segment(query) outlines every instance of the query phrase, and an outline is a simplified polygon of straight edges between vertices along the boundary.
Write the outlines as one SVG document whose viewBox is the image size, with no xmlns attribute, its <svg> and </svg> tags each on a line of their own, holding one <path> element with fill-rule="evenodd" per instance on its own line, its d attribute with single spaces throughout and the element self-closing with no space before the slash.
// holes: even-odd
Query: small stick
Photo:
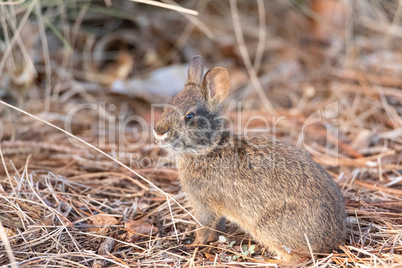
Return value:
<svg viewBox="0 0 402 268">
<path fill-rule="evenodd" d="M 0 219 L 0 237 L 6 250 L 10 262 L 10 266 L 13 268 L 17 268 L 16 261 L 16 260 L 13 253 L 6 233 L 2 223 Z"/>
<path fill-rule="evenodd" d="M 315 267 L 316 265 L 316 264 L 314 256 L 311 245 L 307 236 L 305 232 L 304 234 L 305 238 L 310 252 L 312 259 L 312 260 L 314 264 Z"/>
<path fill-rule="evenodd" d="M 174 10 L 181 13 L 184 13 L 197 16 L 199 13 L 196 11 L 190 9 L 184 8 L 180 6 L 172 5 L 167 4 L 151 0 L 129 0 L 131 1 L 146 4 L 164 8 L 167 9 Z"/>
</svg>

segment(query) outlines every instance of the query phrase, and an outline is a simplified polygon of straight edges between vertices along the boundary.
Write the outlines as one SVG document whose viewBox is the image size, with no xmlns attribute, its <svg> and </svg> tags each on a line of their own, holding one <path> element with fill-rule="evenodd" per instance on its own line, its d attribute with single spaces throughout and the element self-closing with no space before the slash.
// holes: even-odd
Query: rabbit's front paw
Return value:
<svg viewBox="0 0 402 268">
<path fill-rule="evenodd" d="M 209 239 L 213 237 L 210 236 L 213 235 L 214 232 L 212 232 L 206 227 L 202 227 L 202 228 L 196 231 L 196 237 L 193 243 L 195 245 L 201 245 L 206 243 L 212 240 Z"/>
</svg>

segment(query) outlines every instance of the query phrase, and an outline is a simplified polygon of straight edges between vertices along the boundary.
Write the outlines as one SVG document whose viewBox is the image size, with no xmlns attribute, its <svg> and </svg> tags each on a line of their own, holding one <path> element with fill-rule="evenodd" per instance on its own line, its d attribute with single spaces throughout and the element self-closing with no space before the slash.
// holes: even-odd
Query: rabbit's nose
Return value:
<svg viewBox="0 0 402 268">
<path fill-rule="evenodd" d="M 162 135 L 158 134 L 155 130 L 156 129 L 153 129 L 153 133 L 155 138 L 158 142 L 160 142 L 164 141 L 167 136 L 167 131 Z"/>
</svg>

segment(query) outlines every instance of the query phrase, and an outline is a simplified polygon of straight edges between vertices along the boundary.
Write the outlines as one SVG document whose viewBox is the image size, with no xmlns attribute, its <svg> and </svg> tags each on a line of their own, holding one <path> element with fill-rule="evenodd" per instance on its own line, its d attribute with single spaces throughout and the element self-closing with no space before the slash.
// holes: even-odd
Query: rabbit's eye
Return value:
<svg viewBox="0 0 402 268">
<path fill-rule="evenodd" d="M 194 117 L 194 113 L 190 113 L 185 116 L 185 120 L 188 121 Z"/>
</svg>

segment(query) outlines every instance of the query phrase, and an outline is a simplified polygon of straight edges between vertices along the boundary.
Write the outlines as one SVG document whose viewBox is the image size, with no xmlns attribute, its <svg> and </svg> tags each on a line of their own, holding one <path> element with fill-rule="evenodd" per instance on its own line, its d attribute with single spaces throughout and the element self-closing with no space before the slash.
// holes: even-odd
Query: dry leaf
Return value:
<svg viewBox="0 0 402 268">
<path fill-rule="evenodd" d="M 7 237 L 11 237 L 17 235 L 13 230 L 8 228 L 4 227 L 5 232 Z"/>
<path fill-rule="evenodd" d="M 118 224 L 119 221 L 114 217 L 106 214 L 97 214 L 99 215 L 94 215 L 90 217 L 90 221 L 93 223 L 91 224 L 98 227 L 91 227 L 88 229 L 92 232 L 96 232 L 98 233 L 102 230 L 107 229 L 105 227 Z"/>
<path fill-rule="evenodd" d="M 109 254 L 112 250 L 113 249 L 115 240 L 112 238 L 107 238 L 100 246 L 98 252 L 101 255 L 105 255 Z"/>
<path fill-rule="evenodd" d="M 125 228 L 129 235 L 129 240 L 134 240 L 138 238 L 142 235 L 150 235 L 158 231 L 158 228 L 142 220 L 130 220 L 129 222 L 125 223 Z"/>
<path fill-rule="evenodd" d="M 206 253 L 204 253 L 206 258 L 207 258 L 208 261 L 214 261 L 215 259 L 215 255 L 205 252 Z"/>
<path fill-rule="evenodd" d="M 110 254 L 114 247 L 115 241 L 113 238 L 107 238 L 100 246 L 98 250 L 98 254 L 106 256 Z M 93 264 L 92 268 L 101 268 L 106 267 L 107 263 L 108 262 L 103 259 L 97 259 Z"/>
</svg>

